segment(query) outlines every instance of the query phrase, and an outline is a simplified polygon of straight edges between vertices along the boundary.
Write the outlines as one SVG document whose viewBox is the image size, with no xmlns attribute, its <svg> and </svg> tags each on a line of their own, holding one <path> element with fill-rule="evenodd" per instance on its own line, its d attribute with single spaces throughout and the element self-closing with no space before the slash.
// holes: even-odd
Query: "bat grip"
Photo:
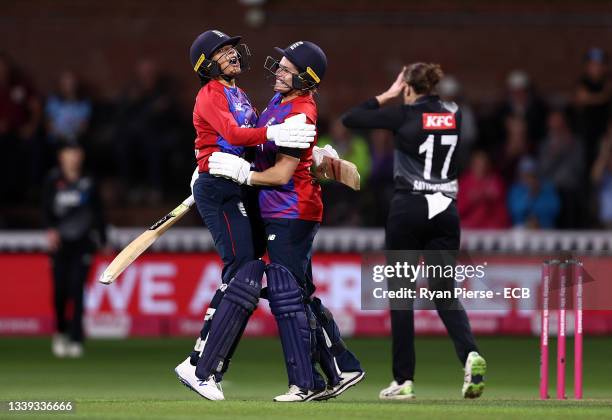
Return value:
<svg viewBox="0 0 612 420">
<path fill-rule="evenodd" d="M 191 195 L 181 203 L 189 207 L 192 207 L 195 202 L 193 195 Z"/>
</svg>

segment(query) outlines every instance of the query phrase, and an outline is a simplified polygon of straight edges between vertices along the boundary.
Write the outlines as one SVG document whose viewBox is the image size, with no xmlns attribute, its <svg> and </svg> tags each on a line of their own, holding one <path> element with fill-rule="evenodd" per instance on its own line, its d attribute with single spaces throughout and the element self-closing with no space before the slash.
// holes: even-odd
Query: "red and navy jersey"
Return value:
<svg viewBox="0 0 612 420">
<path fill-rule="evenodd" d="M 267 218 L 282 218 L 308 220 L 321 222 L 323 211 L 320 186 L 311 173 L 310 169 L 312 165 L 312 149 L 316 142 L 316 137 L 310 148 L 302 152 L 300 161 L 290 181 L 285 185 L 273 187 L 261 187 L 259 194 L 259 204 L 262 217 Z M 308 123 L 316 125 L 317 117 L 317 110 L 316 105 L 311 94 L 299 96 L 282 104 L 282 94 L 276 94 L 258 119 L 257 127 L 264 127 L 282 123 L 287 118 L 302 113 L 306 115 Z M 268 141 L 256 148 L 255 161 L 255 169 L 260 172 L 274 166 L 279 149 L 274 142 Z"/>
<path fill-rule="evenodd" d="M 197 136 L 195 140 L 195 149 L 199 172 L 208 172 L 208 158 L 213 152 L 219 151 L 241 156 L 245 146 L 253 146 L 264 143 L 266 139 L 266 128 L 254 128 L 257 122 L 257 115 L 244 91 L 237 87 L 228 87 L 216 80 L 212 80 L 201 88 L 196 97 L 193 114 L 193 122 Z"/>
</svg>

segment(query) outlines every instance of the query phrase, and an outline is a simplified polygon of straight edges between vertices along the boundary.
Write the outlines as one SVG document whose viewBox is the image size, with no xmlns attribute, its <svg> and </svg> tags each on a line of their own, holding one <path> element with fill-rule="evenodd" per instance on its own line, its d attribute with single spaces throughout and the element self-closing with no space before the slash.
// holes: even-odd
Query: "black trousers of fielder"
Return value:
<svg viewBox="0 0 612 420">
<path fill-rule="evenodd" d="M 397 250 L 450 251 L 440 253 L 443 264 L 454 263 L 454 256 L 459 249 L 460 239 L 459 219 L 455 203 L 451 204 L 446 210 L 429 220 L 427 202 L 424 196 L 407 192 L 397 191 L 392 200 L 386 227 L 386 250 Z M 391 309 L 393 376 L 398 383 L 414 379 L 416 358 L 415 347 L 414 313 L 412 309 Z M 446 328 L 449 335 L 453 342 L 459 360 L 464 365 L 470 351 L 478 351 L 465 310 L 458 300 L 452 301 L 445 299 L 443 303 L 435 301 L 437 311 Z M 433 279 L 429 279 L 430 289 Z"/>
<path fill-rule="evenodd" d="M 56 328 L 59 333 L 67 335 L 72 342 L 83 342 L 83 329 L 82 325 L 83 313 L 83 301 L 84 287 L 91 262 L 91 244 L 69 243 L 64 242 L 56 252 L 51 256 L 54 287 L 54 304 L 56 319 Z M 72 302 L 71 318 L 68 316 L 67 309 Z"/>
</svg>

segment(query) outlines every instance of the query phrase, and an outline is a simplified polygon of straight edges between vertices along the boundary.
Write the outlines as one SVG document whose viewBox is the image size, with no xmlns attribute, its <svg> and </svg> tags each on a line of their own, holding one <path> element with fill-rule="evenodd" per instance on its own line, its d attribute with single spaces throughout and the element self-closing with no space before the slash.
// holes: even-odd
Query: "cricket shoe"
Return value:
<svg viewBox="0 0 612 420">
<path fill-rule="evenodd" d="M 275 402 L 305 402 L 313 400 L 317 397 L 325 393 L 326 389 L 324 388 L 320 390 L 311 390 L 303 389 L 295 385 L 291 385 L 286 393 L 275 397 L 273 400 Z"/>
<path fill-rule="evenodd" d="M 413 381 L 408 380 L 399 385 L 396 381 L 391 382 L 390 386 L 380 391 L 379 398 L 382 400 L 407 400 L 415 398 L 414 387 Z"/>
<path fill-rule="evenodd" d="M 356 371 L 354 372 L 342 372 L 340 375 L 340 381 L 334 386 L 328 386 L 324 393 L 316 397 L 312 399 L 316 401 L 321 401 L 337 397 L 349 388 L 357 384 L 365 378 L 365 371 Z"/>
<path fill-rule="evenodd" d="M 68 349 L 67 350 L 68 344 L 68 340 L 66 336 L 62 334 L 55 334 L 52 339 L 52 352 L 54 356 L 60 358 L 67 357 Z"/>
<path fill-rule="evenodd" d="M 477 352 L 474 351 L 469 353 L 465 366 L 465 370 L 464 381 L 462 389 L 462 393 L 463 397 L 472 399 L 480 397 L 484 390 L 485 385 L 486 363 L 485 359 Z"/>
<path fill-rule="evenodd" d="M 197 393 L 201 396 L 209 400 L 224 400 L 224 396 L 221 384 L 215 381 L 214 374 L 205 380 L 198 378 L 195 373 L 196 367 L 191 365 L 189 357 L 175 368 L 175 372 L 180 382 L 193 391 Z"/>
<path fill-rule="evenodd" d="M 66 347 L 66 356 L 70 358 L 79 358 L 83 357 L 84 353 L 83 347 L 82 343 L 76 342 L 69 342 Z"/>
</svg>

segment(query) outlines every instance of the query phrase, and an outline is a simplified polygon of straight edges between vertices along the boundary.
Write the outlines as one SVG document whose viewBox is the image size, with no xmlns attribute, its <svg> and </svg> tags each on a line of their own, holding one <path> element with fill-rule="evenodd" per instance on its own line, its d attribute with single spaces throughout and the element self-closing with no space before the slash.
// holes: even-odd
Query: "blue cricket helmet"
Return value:
<svg viewBox="0 0 612 420">
<path fill-rule="evenodd" d="M 215 62 L 211 60 L 215 51 L 227 45 L 235 46 L 241 41 L 241 36 L 237 36 L 231 37 L 221 31 L 215 30 L 208 30 L 199 35 L 193 42 L 190 48 L 190 61 L 195 72 L 202 77 L 207 78 L 215 77 L 220 74 L 220 70 Z"/>
<path fill-rule="evenodd" d="M 284 56 L 296 66 L 301 73 L 293 79 L 293 87 L 297 89 L 309 89 L 318 86 L 322 80 L 325 74 L 327 66 L 327 59 L 325 54 L 321 48 L 313 42 L 307 41 L 298 41 L 283 49 L 276 47 L 275 50 L 279 53 Z"/>
</svg>

